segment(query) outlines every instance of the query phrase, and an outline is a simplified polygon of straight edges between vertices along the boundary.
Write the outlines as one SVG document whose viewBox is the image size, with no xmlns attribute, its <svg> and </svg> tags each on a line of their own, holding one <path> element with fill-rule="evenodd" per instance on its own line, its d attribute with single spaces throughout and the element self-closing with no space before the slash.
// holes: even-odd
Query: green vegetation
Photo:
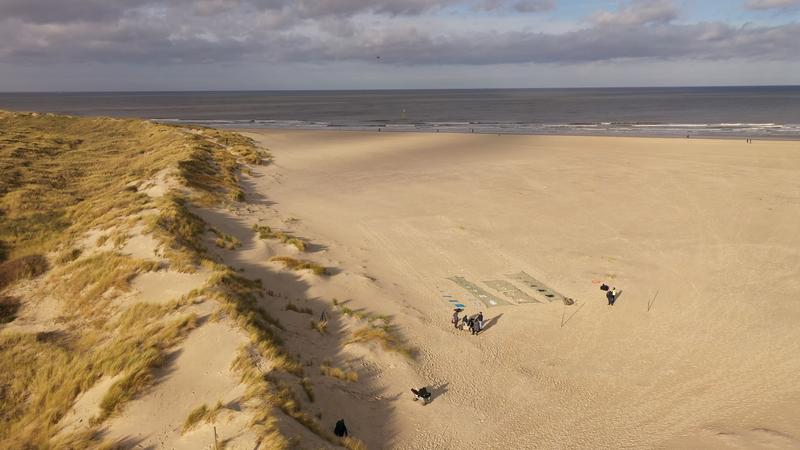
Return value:
<svg viewBox="0 0 800 450">
<path fill-rule="evenodd" d="M 275 239 L 281 242 L 295 247 L 302 252 L 306 251 L 307 245 L 305 241 L 290 234 L 284 232 L 272 230 L 270 226 L 261 226 L 257 224 L 253 226 L 253 230 L 256 231 L 261 239 Z"/>
<path fill-rule="evenodd" d="M 316 275 L 326 275 L 327 273 L 326 269 L 318 264 L 310 261 L 299 260 L 285 256 L 277 256 L 270 258 L 270 261 L 282 262 L 287 268 L 297 271 L 309 269 Z"/>
</svg>

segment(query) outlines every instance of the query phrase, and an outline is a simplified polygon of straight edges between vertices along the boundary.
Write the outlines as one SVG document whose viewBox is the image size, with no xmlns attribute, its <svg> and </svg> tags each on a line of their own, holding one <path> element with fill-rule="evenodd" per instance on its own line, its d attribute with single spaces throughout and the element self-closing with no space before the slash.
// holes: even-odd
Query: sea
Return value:
<svg viewBox="0 0 800 450">
<path fill-rule="evenodd" d="M 710 137 L 800 139 L 800 86 L 745 86 L 737 87 L 591 88 L 545 89 L 368 90 L 358 91 L 242 91 L 140 92 L 6 93 L 0 93 L 0 109 L 59 113 L 86 116 L 138 117 L 166 123 L 189 123 L 228 128 L 259 128 L 349 130 L 397 132 L 442 132 L 519 134 Z"/>
</svg>

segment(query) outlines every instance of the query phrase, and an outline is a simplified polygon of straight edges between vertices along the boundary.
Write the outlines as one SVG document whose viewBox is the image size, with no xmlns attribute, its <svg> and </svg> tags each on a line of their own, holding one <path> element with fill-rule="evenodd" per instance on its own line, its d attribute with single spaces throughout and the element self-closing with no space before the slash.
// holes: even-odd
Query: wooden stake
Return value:
<svg viewBox="0 0 800 450">
<path fill-rule="evenodd" d="M 214 437 L 214 450 L 219 450 L 218 445 L 217 437 L 216 426 L 213 427 Z"/>
<path fill-rule="evenodd" d="M 649 302 L 648 303 L 647 311 L 650 312 L 651 308 L 654 303 L 659 292 L 659 290 L 658 289 L 652 300 Z"/>
</svg>

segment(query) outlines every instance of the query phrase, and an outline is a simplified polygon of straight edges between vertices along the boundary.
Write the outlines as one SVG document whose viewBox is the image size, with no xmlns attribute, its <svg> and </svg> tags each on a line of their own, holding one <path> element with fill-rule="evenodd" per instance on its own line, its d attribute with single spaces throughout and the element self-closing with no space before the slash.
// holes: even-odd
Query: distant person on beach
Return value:
<svg viewBox="0 0 800 450">
<path fill-rule="evenodd" d="M 470 329 L 472 335 L 478 335 L 480 331 L 480 322 L 477 318 L 472 319 L 472 323 Z"/>
<path fill-rule="evenodd" d="M 339 437 L 344 437 L 348 436 L 348 431 L 343 419 L 340 419 L 336 422 L 334 430 L 334 434 Z"/>
<path fill-rule="evenodd" d="M 459 315 L 459 309 L 456 309 L 453 314 L 451 320 L 451 322 L 454 326 L 454 328 L 458 328 L 460 320 Z"/>
<path fill-rule="evenodd" d="M 606 295 L 608 300 L 608 305 L 613 306 L 615 302 L 616 298 L 616 288 L 612 288 L 611 290 L 607 291 Z"/>
<path fill-rule="evenodd" d="M 478 323 L 478 328 L 479 330 L 483 330 L 484 324 L 484 318 L 482 312 L 479 312 L 478 317 L 477 315 L 476 319 Z"/>
<path fill-rule="evenodd" d="M 462 330 L 465 326 L 466 327 L 469 329 L 470 325 L 469 324 L 469 316 L 467 315 L 465 315 L 462 320 L 461 328 Z"/>
<path fill-rule="evenodd" d="M 418 390 L 412 388 L 411 390 L 414 395 L 414 401 L 422 399 L 424 404 L 427 404 L 430 400 L 432 396 L 432 393 L 428 391 L 426 387 L 422 387 Z"/>
</svg>

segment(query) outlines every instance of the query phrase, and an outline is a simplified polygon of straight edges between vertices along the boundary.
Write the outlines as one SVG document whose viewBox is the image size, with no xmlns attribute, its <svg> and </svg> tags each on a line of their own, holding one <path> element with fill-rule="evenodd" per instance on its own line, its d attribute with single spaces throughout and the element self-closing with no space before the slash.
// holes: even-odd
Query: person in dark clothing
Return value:
<svg viewBox="0 0 800 450">
<path fill-rule="evenodd" d="M 453 314 L 452 317 L 451 322 L 454 326 L 454 328 L 458 328 L 460 320 L 459 315 L 458 315 L 461 310 L 459 309 L 455 309 Z"/>
<path fill-rule="evenodd" d="M 466 315 L 463 317 L 461 329 L 464 329 L 462 328 L 467 327 L 469 330 L 469 317 L 470 316 Z"/>
<path fill-rule="evenodd" d="M 472 323 L 470 328 L 471 330 L 471 334 L 473 335 L 477 335 L 480 331 L 480 322 L 477 318 L 472 319 Z"/>
<path fill-rule="evenodd" d="M 471 334 L 474 334 L 473 331 L 475 324 L 475 318 L 473 317 L 469 317 L 467 324 L 468 330 L 470 330 Z"/>
<path fill-rule="evenodd" d="M 430 400 L 432 396 L 432 393 L 428 391 L 426 387 L 423 387 L 419 389 L 411 389 L 412 392 L 415 396 L 414 401 L 419 400 L 417 399 L 422 399 L 424 404 L 427 404 Z"/>
<path fill-rule="evenodd" d="M 608 305 L 613 306 L 616 299 L 616 292 L 615 287 L 614 289 L 608 290 L 606 294 L 606 296 L 608 301 Z"/>
<path fill-rule="evenodd" d="M 334 430 L 334 434 L 339 437 L 344 437 L 348 436 L 348 431 L 343 419 L 341 419 L 336 422 Z"/>
<path fill-rule="evenodd" d="M 480 332 L 483 329 L 484 325 L 484 317 L 481 311 L 476 318 L 477 323 L 478 321 L 478 328 Z"/>
</svg>

